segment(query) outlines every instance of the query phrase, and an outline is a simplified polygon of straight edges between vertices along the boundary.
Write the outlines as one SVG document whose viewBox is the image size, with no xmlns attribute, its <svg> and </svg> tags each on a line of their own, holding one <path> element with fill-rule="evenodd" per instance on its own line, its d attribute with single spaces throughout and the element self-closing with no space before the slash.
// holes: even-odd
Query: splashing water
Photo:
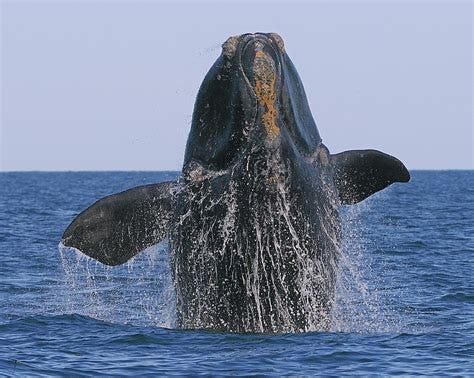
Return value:
<svg viewBox="0 0 474 378">
<path fill-rule="evenodd" d="M 175 296 L 169 264 L 169 248 L 167 243 L 161 243 L 144 251 L 125 266 L 119 267 L 108 267 L 96 262 L 78 251 L 64 246 L 60 246 L 61 260 L 64 272 L 65 287 L 58 297 L 63 299 L 56 304 L 62 313 L 75 313 L 110 322 L 127 324 L 128 323 L 155 327 L 174 328 L 176 323 L 175 310 Z M 370 280 L 376 280 L 376 272 L 372 271 L 369 259 L 365 251 L 365 241 L 360 233 L 363 223 L 360 218 L 360 206 L 345 209 L 342 213 L 343 241 L 336 284 L 335 302 L 331 314 L 331 332 L 355 332 L 368 333 L 389 332 L 401 327 L 399 315 L 383 305 L 376 289 L 371 289 Z M 229 218 L 224 229 L 228 229 L 231 218 Z"/>
<path fill-rule="evenodd" d="M 105 266 L 86 256 L 77 250 L 61 245 L 59 247 L 65 282 L 64 292 L 57 296 L 63 300 L 56 304 L 62 313 L 75 313 L 113 323 L 131 324 L 169 328 L 175 328 L 175 302 L 174 293 L 169 266 L 169 250 L 165 242 L 144 250 L 140 255 L 129 261 L 126 265 L 114 267 Z"/>
<path fill-rule="evenodd" d="M 162 243 L 143 252 L 125 266 L 111 268 L 89 259 L 76 250 L 72 253 L 61 245 L 60 252 L 65 275 L 64 310 L 111 322 L 140 324 L 170 328 L 177 326 L 176 311 L 187 312 L 185 316 L 190 322 L 180 324 L 186 328 L 212 328 L 242 331 L 270 329 L 277 332 L 313 331 L 326 330 L 338 332 L 382 332 L 393 329 L 399 322 L 396 315 L 382 305 L 377 291 L 371 288 L 371 281 L 378 279 L 372 270 L 361 231 L 364 227 L 359 214 L 370 202 L 342 209 L 342 246 L 339 241 L 331 204 L 319 207 L 319 232 L 324 233 L 317 246 L 314 238 L 305 237 L 313 232 L 309 220 L 294 204 L 289 192 L 288 176 L 276 164 L 267 166 L 266 178 L 284 177 L 284 180 L 276 180 L 275 195 L 262 202 L 254 194 L 260 192 L 261 176 L 253 181 L 247 194 L 252 213 L 243 215 L 250 219 L 249 227 L 242 227 L 238 195 L 242 190 L 240 178 L 230 180 L 215 193 L 211 185 L 187 188 L 189 207 L 185 207 L 180 216 L 173 245 Z M 336 275 L 335 296 L 324 297 L 324 292 L 332 293 Z M 208 183 L 218 178 L 218 174 L 202 182 Z M 303 316 L 306 322 L 297 324 L 298 316 Z M 328 191 L 323 180 L 321 189 Z M 287 259 L 288 251 L 292 251 L 291 259 Z M 332 308 L 328 314 L 324 308 Z M 255 234 L 247 233 L 250 228 Z"/>
<path fill-rule="evenodd" d="M 401 331 L 402 327 L 400 315 L 387 304 L 379 294 L 378 288 L 383 286 L 384 272 L 373 268 L 372 259 L 367 252 L 369 248 L 367 238 L 363 236 L 366 226 L 362 219 L 363 213 L 370 211 L 371 201 L 367 200 L 360 204 L 341 208 L 342 239 L 341 252 L 338 271 L 335 302 L 331 316 L 331 331 L 338 332 L 379 333 Z"/>
<path fill-rule="evenodd" d="M 328 311 L 333 300 L 333 289 L 338 253 L 338 224 L 331 190 L 327 190 L 322 179 L 313 177 L 302 184 L 300 177 L 292 178 L 295 168 L 274 151 L 267 155 L 259 151 L 241 163 L 242 167 L 218 176 L 191 180 L 185 185 L 181 194 L 182 204 L 177 211 L 176 227 L 172 232 L 172 262 L 176 286 L 179 323 L 186 328 L 209 328 L 237 332 L 300 332 L 327 329 L 329 320 Z M 200 177 L 199 172 L 189 172 L 194 177 Z"/>
</svg>

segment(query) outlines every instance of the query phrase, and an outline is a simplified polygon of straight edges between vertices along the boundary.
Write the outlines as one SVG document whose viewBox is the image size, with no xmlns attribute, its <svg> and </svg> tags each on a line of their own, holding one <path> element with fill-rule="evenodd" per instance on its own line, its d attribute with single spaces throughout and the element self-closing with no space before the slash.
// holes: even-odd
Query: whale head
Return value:
<svg viewBox="0 0 474 378">
<path fill-rule="evenodd" d="M 207 74 L 200 88 L 195 105 L 192 124 L 185 155 L 184 172 L 188 164 L 198 164 L 206 170 L 224 170 L 229 169 L 258 148 L 268 151 L 277 150 L 284 144 L 295 153 L 305 156 L 310 156 L 322 142 L 315 123 L 311 114 L 302 83 L 294 66 L 286 52 L 283 40 L 277 33 L 255 33 L 229 37 L 222 46 L 222 53 Z"/>
</svg>

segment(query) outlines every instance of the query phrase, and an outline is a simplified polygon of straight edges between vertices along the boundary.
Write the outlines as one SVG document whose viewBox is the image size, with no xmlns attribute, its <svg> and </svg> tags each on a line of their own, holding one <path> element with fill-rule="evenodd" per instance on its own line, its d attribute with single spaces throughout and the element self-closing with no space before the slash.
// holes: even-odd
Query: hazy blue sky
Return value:
<svg viewBox="0 0 474 378">
<path fill-rule="evenodd" d="M 295 64 L 304 83 L 312 111 L 324 142 L 333 153 L 348 149 L 375 148 L 397 156 L 411 169 L 473 168 L 472 77 L 472 5 L 470 1 L 421 1 L 371 2 L 353 1 L 303 2 L 247 1 L 229 2 L 89 1 L 2 1 L 1 96 L 1 170 L 147 170 L 180 169 L 190 125 L 195 95 L 204 75 L 220 53 L 220 45 L 228 36 L 255 31 L 275 31 L 284 38 L 287 51 Z"/>
</svg>

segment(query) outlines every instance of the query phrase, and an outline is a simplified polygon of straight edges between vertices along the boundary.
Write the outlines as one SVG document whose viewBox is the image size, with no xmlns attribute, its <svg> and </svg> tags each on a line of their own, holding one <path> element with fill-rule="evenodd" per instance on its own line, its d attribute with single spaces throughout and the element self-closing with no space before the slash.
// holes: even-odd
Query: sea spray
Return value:
<svg viewBox="0 0 474 378">
<path fill-rule="evenodd" d="M 169 249 L 167 243 L 161 243 L 156 246 L 149 248 L 124 266 L 110 267 L 99 263 L 87 257 L 75 249 L 60 245 L 61 262 L 64 273 L 64 283 L 62 292 L 58 296 L 57 308 L 59 312 L 68 313 L 75 313 L 109 322 L 125 324 L 129 323 L 138 325 L 174 328 L 175 324 L 175 306 L 174 291 L 169 270 Z"/>
<path fill-rule="evenodd" d="M 320 182 L 312 183 L 314 191 L 328 195 L 325 201 L 310 204 L 318 210 L 316 218 L 308 217 L 307 210 L 295 201 L 295 192 L 291 182 L 291 172 L 279 157 L 271 156 L 265 160 L 247 161 L 248 178 L 218 172 L 202 174 L 199 166 L 188 174 L 193 177 L 191 184 L 185 185 L 180 194 L 188 197 L 177 215 L 176 226 L 171 229 L 171 241 L 162 243 L 143 252 L 125 266 L 110 268 L 89 259 L 76 251 L 69 253 L 60 248 L 67 287 L 65 310 L 109 321 L 167 327 L 175 326 L 177 313 L 187 320 L 179 325 L 185 328 L 208 328 L 237 331 L 305 332 L 309 331 L 382 332 L 393 328 L 395 318 L 380 300 L 377 291 L 372 289 L 374 280 L 380 281 L 380 272 L 373 274 L 363 235 L 364 226 L 359 213 L 369 206 L 370 200 L 358 205 L 342 208 L 341 222 L 335 210 L 338 204 L 327 178 L 323 174 Z M 242 212 L 242 203 L 248 207 Z"/>
<path fill-rule="evenodd" d="M 365 215 L 371 211 L 373 199 L 368 199 L 360 204 L 342 207 L 340 212 L 341 216 L 342 232 L 341 254 L 338 268 L 335 301 L 331 316 L 331 331 L 338 332 L 348 332 L 369 333 L 400 332 L 402 325 L 401 315 L 391 308 L 389 304 L 389 298 L 380 294 L 380 290 L 387 286 L 385 268 L 383 263 L 378 263 L 379 267 L 374 267 L 374 255 L 369 252 L 375 249 L 372 239 L 367 236 L 370 231 Z"/>
<path fill-rule="evenodd" d="M 327 187 L 323 177 L 318 179 L 304 177 L 304 184 L 292 176 L 295 167 L 275 151 L 269 154 L 254 150 L 254 154 L 240 164 L 244 167 L 226 174 L 204 175 L 198 165 L 187 173 L 193 179 L 186 182 L 180 195 L 181 200 L 172 234 L 172 264 L 177 297 L 177 313 L 183 328 L 209 328 L 235 332 L 300 332 L 329 329 L 329 313 L 333 300 L 335 275 L 339 251 L 338 236 L 339 230 L 334 187 Z"/>
</svg>

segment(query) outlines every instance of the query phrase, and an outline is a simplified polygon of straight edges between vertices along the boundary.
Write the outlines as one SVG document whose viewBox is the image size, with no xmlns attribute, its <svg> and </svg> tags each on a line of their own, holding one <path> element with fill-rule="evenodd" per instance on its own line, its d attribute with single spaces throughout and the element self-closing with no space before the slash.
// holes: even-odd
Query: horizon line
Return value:
<svg viewBox="0 0 474 378">
<path fill-rule="evenodd" d="M 180 173 L 183 171 L 181 170 L 166 169 L 162 170 L 151 170 L 143 169 L 145 170 L 134 169 L 130 170 L 114 169 L 103 169 L 95 170 L 93 169 L 89 170 L 85 169 L 77 170 L 34 170 L 0 170 L 0 173 L 82 173 L 100 173 L 115 172 L 120 173 L 129 172 L 133 172 L 140 173 L 138 172 L 151 173 L 157 172 L 172 173 Z M 418 171 L 474 171 L 474 168 L 416 168 L 412 169 L 408 169 L 409 172 Z"/>
</svg>

